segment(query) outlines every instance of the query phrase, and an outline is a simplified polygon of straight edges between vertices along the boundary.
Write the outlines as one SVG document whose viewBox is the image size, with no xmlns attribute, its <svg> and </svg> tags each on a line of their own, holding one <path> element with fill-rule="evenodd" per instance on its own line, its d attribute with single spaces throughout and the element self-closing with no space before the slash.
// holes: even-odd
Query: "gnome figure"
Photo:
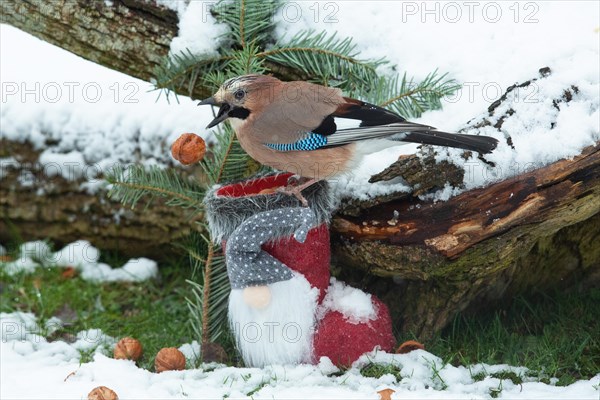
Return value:
<svg viewBox="0 0 600 400">
<path fill-rule="evenodd" d="M 207 218 L 214 239 L 223 243 L 227 267 L 232 289 L 229 302 L 229 321 L 242 357 L 248 366 L 261 367 L 265 365 L 311 363 L 318 361 L 321 356 L 328 356 L 338 365 L 348 365 L 361 355 L 377 347 L 390 351 L 394 344 L 389 313 L 385 305 L 369 295 L 348 287 L 330 278 L 330 249 L 328 224 L 334 203 L 326 182 L 317 183 L 302 192 L 310 207 L 303 207 L 295 197 L 277 192 L 275 188 L 287 185 L 290 174 L 275 174 L 214 188 L 205 197 Z"/>
</svg>

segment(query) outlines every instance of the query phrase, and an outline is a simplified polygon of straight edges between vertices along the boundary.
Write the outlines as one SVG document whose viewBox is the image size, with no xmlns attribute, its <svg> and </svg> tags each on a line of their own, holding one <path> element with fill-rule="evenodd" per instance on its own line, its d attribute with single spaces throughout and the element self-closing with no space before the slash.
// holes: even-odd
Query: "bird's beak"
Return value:
<svg viewBox="0 0 600 400">
<path fill-rule="evenodd" d="M 211 97 L 205 99 L 201 101 L 197 104 L 198 106 L 205 105 L 215 105 L 219 104 L 217 103 L 215 98 L 211 96 Z"/>
<path fill-rule="evenodd" d="M 221 106 L 215 119 L 208 124 L 206 128 L 207 129 L 211 128 L 217 125 L 229 117 L 229 111 L 231 110 L 231 106 L 227 103 L 223 103 Z"/>
</svg>

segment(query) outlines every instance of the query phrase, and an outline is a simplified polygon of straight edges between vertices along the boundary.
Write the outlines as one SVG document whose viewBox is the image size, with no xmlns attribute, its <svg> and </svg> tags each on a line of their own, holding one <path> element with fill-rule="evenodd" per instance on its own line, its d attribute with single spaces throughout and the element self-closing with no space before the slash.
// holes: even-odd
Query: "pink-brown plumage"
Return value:
<svg viewBox="0 0 600 400">
<path fill-rule="evenodd" d="M 311 151 L 293 151 L 281 152 L 265 146 L 264 143 L 293 143 L 300 137 L 318 126 L 325 117 L 334 112 L 344 100 L 339 89 L 329 88 L 305 82 L 283 82 L 267 77 L 256 81 L 256 90 L 250 89 L 244 106 L 253 111 L 245 121 L 231 121 L 240 144 L 252 158 L 261 163 L 279 170 L 293 173 L 308 178 L 320 180 L 330 178 L 345 171 L 352 157 L 353 146 L 328 148 Z"/>
</svg>

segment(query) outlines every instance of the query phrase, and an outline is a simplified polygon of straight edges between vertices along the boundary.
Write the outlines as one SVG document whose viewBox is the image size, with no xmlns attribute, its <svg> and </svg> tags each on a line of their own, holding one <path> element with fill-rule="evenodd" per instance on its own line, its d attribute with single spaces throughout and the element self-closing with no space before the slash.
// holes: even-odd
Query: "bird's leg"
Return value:
<svg viewBox="0 0 600 400">
<path fill-rule="evenodd" d="M 288 178 L 287 183 L 288 186 L 297 185 L 301 183 L 302 182 L 304 182 L 310 178 L 303 178 L 302 176 L 298 175 L 293 175 Z"/>
<path fill-rule="evenodd" d="M 278 192 L 294 196 L 301 202 L 304 207 L 308 207 L 308 202 L 304 197 L 301 192 L 305 189 L 314 184 L 320 180 L 312 178 L 308 180 L 300 185 L 296 186 L 292 185 L 288 185 L 287 187 L 282 187 L 278 188 Z"/>
</svg>

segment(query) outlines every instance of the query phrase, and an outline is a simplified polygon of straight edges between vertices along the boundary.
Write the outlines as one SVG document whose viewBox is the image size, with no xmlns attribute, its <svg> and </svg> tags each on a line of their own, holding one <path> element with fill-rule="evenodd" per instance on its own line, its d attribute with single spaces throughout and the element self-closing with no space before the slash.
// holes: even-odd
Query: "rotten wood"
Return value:
<svg viewBox="0 0 600 400">
<path fill-rule="evenodd" d="M 457 258 L 463 251 L 484 240 L 501 234 L 512 228 L 524 224 L 537 223 L 561 217 L 555 212 L 562 205 L 589 207 L 589 211 L 580 213 L 583 220 L 600 211 L 600 201 L 595 197 L 600 176 L 600 148 L 596 146 L 587 149 L 573 160 L 563 160 L 545 167 L 487 187 L 466 192 L 447 201 L 434 203 L 418 201 L 413 197 L 383 204 L 355 217 L 335 217 L 332 229 L 352 241 L 375 240 L 397 245 L 425 245 L 451 259 Z M 395 219 L 394 212 L 400 216 Z"/>
</svg>

